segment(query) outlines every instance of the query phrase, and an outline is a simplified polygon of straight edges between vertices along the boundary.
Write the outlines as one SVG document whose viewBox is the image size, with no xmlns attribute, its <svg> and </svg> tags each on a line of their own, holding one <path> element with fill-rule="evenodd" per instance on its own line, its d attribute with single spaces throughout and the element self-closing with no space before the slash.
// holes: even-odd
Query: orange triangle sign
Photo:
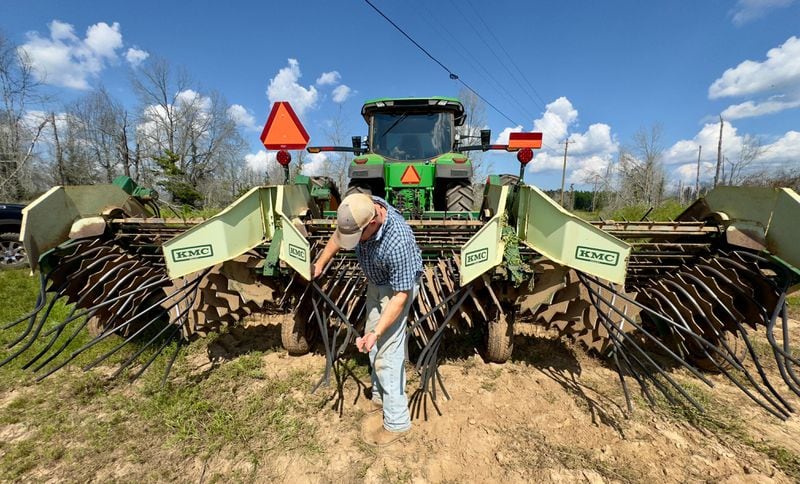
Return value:
<svg viewBox="0 0 800 484">
<path fill-rule="evenodd" d="M 309 136 L 288 102 L 275 102 L 273 106 L 260 138 L 265 147 L 270 150 L 295 149 L 301 149 L 305 148 L 309 140 Z"/>
<path fill-rule="evenodd" d="M 404 172 L 400 180 L 402 184 L 420 184 L 421 179 L 417 171 L 413 165 L 409 165 Z"/>
</svg>

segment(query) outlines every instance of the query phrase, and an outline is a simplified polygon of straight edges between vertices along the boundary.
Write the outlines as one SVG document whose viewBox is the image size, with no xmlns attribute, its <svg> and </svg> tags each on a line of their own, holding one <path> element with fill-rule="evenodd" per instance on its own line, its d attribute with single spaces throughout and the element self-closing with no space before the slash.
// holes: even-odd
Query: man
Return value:
<svg viewBox="0 0 800 484">
<path fill-rule="evenodd" d="M 382 199 L 358 193 L 347 196 L 337 210 L 337 228 L 313 267 L 314 277 L 318 277 L 326 265 L 340 249 L 355 249 L 358 261 L 368 280 L 366 299 L 367 317 L 364 336 L 356 339 L 356 345 L 361 352 L 368 352 L 372 369 L 372 405 L 377 408 L 382 407 L 382 413 L 373 413 L 366 418 L 362 430 L 364 441 L 374 445 L 387 445 L 401 438 L 412 427 L 405 390 L 405 374 L 406 320 L 412 303 L 417 294 L 422 270 L 421 252 L 408 225 L 399 212 Z"/>
</svg>

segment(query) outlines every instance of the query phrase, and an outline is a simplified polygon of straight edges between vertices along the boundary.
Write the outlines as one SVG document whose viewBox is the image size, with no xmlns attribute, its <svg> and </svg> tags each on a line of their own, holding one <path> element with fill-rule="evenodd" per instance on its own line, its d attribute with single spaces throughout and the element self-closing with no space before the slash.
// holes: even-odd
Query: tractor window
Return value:
<svg viewBox="0 0 800 484">
<path fill-rule="evenodd" d="M 372 138 L 372 151 L 388 158 L 398 160 L 416 160 L 432 158 L 452 150 L 453 113 L 400 113 L 396 114 L 378 113 L 373 116 Z"/>
</svg>

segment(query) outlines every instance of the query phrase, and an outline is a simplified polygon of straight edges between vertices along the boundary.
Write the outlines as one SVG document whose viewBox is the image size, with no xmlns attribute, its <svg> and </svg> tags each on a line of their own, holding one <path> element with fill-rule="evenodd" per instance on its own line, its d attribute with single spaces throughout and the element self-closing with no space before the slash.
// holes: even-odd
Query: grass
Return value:
<svg viewBox="0 0 800 484">
<path fill-rule="evenodd" d="M 715 399 L 711 393 L 695 384 L 686 382 L 680 383 L 691 397 L 696 400 L 706 411 L 702 412 L 689 405 L 671 405 L 658 393 L 657 398 L 657 404 L 672 421 L 685 422 L 695 427 L 707 430 L 729 444 L 742 444 L 770 458 L 779 469 L 796 481 L 800 481 L 800 456 L 782 446 L 767 441 L 754 439 L 747 430 L 746 421 L 737 409 L 726 405 Z"/>
<path fill-rule="evenodd" d="M 161 378 L 171 352 L 160 355 L 146 373 L 133 384 L 127 383 L 126 374 L 110 382 L 105 375 L 138 348 L 134 347 L 123 349 L 98 371 L 81 372 L 79 367 L 116 346 L 121 340 L 114 335 L 39 384 L 32 373 L 21 366 L 45 344 L 38 340 L 20 357 L 12 360 L 0 370 L 0 430 L 17 429 L 13 439 L 0 439 L 0 475 L 9 480 L 38 480 L 56 476 L 60 480 L 77 481 L 96 480 L 115 470 L 121 461 L 136 465 L 136 480 L 186 480 L 177 462 L 200 455 L 205 459 L 220 458 L 251 464 L 247 471 L 235 470 L 240 480 L 253 480 L 255 471 L 270 464 L 272 455 L 288 452 L 316 457 L 323 452 L 310 416 L 321 407 L 317 397 L 292 398 L 293 390 L 311 387 L 312 375 L 299 371 L 269 378 L 264 371 L 263 353 L 253 352 L 240 356 L 203 375 L 193 374 L 184 357 L 178 358 L 167 386 L 162 386 Z M 0 325 L 13 320 L 29 311 L 35 304 L 38 281 L 21 271 L 0 271 L 0 286 L 6 293 L 0 308 Z M 5 347 L 24 331 L 24 324 L 0 332 L 0 359 L 16 351 Z M 42 331 L 49 329 L 69 314 L 70 307 L 58 302 Z M 89 336 L 83 331 L 66 349 L 71 352 L 88 342 Z M 189 346 L 188 353 L 195 354 L 206 351 L 204 341 Z M 226 474 L 222 480 L 228 481 L 234 474 Z"/>
</svg>

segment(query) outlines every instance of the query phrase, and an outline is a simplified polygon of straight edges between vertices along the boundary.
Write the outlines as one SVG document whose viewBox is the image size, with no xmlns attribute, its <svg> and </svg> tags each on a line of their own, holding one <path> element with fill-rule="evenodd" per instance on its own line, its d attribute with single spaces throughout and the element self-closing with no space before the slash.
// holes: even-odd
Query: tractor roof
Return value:
<svg viewBox="0 0 800 484">
<path fill-rule="evenodd" d="M 366 119 L 376 112 L 400 112 L 413 110 L 414 111 L 453 111 L 455 114 L 456 125 L 461 125 L 464 120 L 464 108 L 459 99 L 448 97 L 435 96 L 424 98 L 380 98 L 367 100 L 362 107 L 362 116 Z"/>
</svg>

